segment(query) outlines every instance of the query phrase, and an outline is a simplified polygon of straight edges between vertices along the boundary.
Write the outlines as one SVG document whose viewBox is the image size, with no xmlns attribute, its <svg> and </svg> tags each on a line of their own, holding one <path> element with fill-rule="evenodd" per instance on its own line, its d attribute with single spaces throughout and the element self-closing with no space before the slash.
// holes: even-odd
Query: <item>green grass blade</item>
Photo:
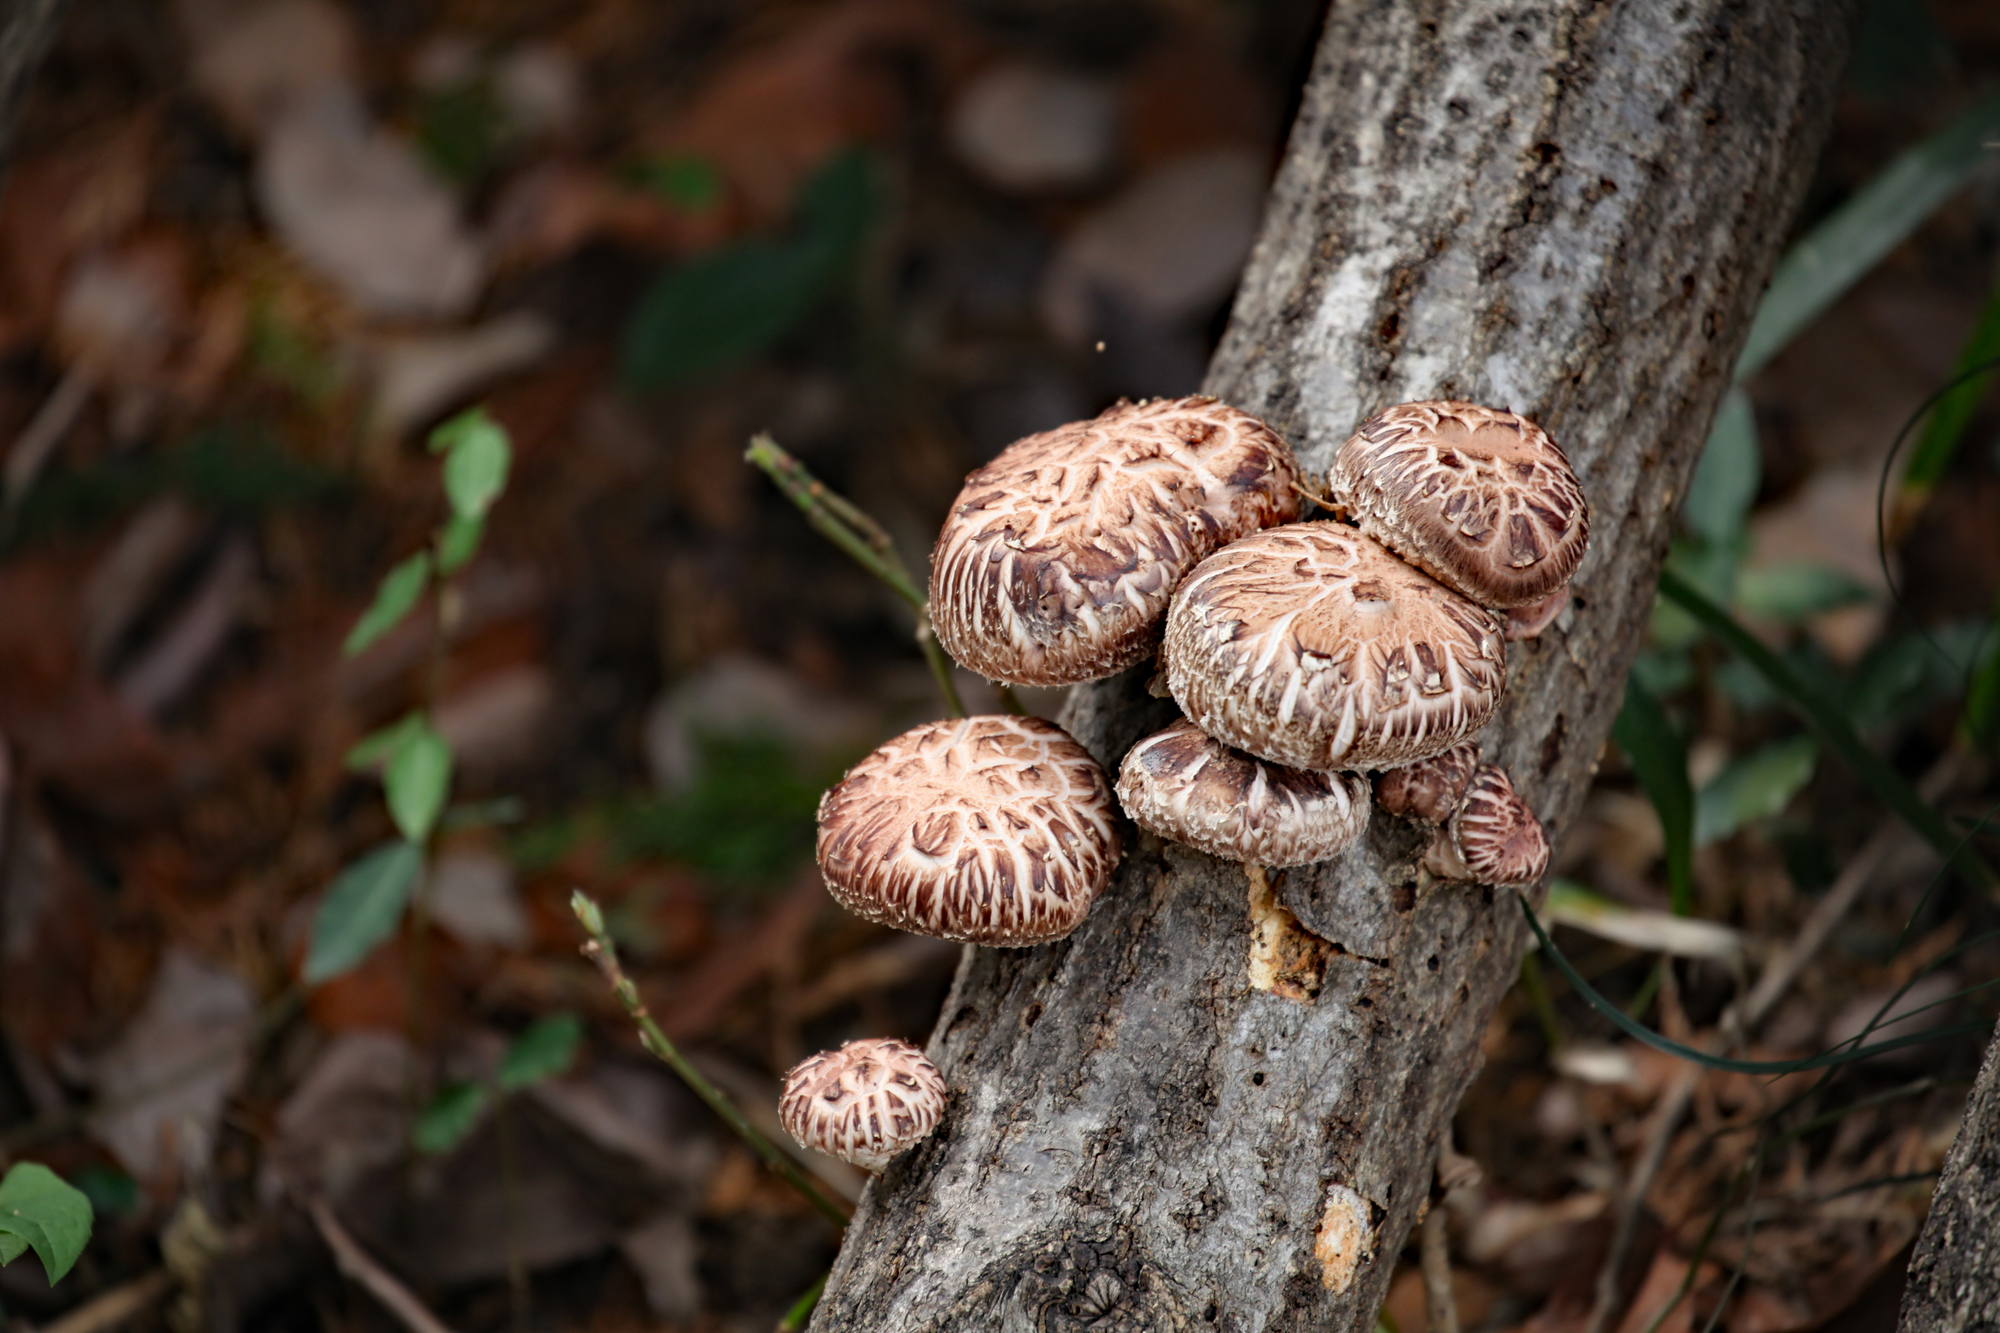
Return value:
<svg viewBox="0 0 2000 1333">
<path fill-rule="evenodd" d="M 1991 386 L 1991 377 L 2000 358 L 2000 287 L 1989 298 L 1954 368 L 1954 381 L 1971 375 L 1936 403 L 1903 475 L 1898 507 L 1906 512 L 1920 505 L 1947 470 L 1966 431 Z"/>
<path fill-rule="evenodd" d="M 1902 153 L 1843 206 L 1793 246 L 1781 260 L 1754 319 L 1734 374 L 1739 382 L 1757 371 L 1951 197 L 1980 163 L 1995 156 L 1987 145 L 2000 129 L 2000 95 L 1983 100 L 1942 131 Z"/>
<path fill-rule="evenodd" d="M 1796 1060 L 1754 1061 L 1720 1056 L 1674 1041 L 1634 1020 L 1592 986 L 1554 944 L 1524 896 L 1514 895 L 1539 945 L 1579 996 L 1626 1034 L 1658 1050 L 1718 1071 L 1764 1075 L 1777 1075 L 1835 1067 L 1897 1049 L 1963 1035 L 1986 1032 L 1983 1025 L 1969 1023 L 1937 1027 L 1867 1045 L 1832 1051 Z"/>
<path fill-rule="evenodd" d="M 1956 836 L 1948 821 L 1862 740 L 1840 707 L 1744 628 L 1728 612 L 1671 570 L 1662 570 L 1659 590 L 1757 671 L 1884 804 L 1963 873 L 1988 891 L 2000 886 L 1992 868 Z"/>
<path fill-rule="evenodd" d="M 1684 741 L 1656 697 L 1635 677 L 1628 677 L 1623 707 L 1614 724 L 1612 735 L 1629 762 L 1661 822 L 1672 912 L 1688 916 L 1693 910 L 1692 865 L 1692 837 L 1695 803 L 1689 779 Z"/>
</svg>

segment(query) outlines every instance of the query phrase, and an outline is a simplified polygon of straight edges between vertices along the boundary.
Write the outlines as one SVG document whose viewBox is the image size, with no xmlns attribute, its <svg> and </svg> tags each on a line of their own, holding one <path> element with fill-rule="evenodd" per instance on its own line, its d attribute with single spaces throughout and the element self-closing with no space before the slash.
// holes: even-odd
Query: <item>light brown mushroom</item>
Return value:
<svg viewBox="0 0 2000 1333">
<path fill-rule="evenodd" d="M 1223 745 L 1183 718 L 1131 747 L 1121 765 L 1116 791 L 1125 812 L 1138 826 L 1163 838 L 1227 860 L 1277 868 L 1329 860 L 1361 836 L 1370 817 L 1367 780 L 1354 773 L 1307 772 L 1264 762 Z"/>
<path fill-rule="evenodd" d="M 1399 560 L 1368 537 L 1338 522 L 1312 522 L 1275 528 L 1238 541 L 1199 564 L 1177 591 L 1169 615 L 1162 657 L 1170 690 L 1185 714 L 1205 732 L 1257 758 L 1295 768 L 1318 770 L 1373 770 L 1413 762 L 1448 750 L 1484 725 L 1497 707 L 1505 682 L 1501 620 Z"/>
<path fill-rule="evenodd" d="M 860 761 L 820 801 L 817 858 L 831 895 L 856 915 L 914 933 L 986 945 L 1023 946 L 1060 938 L 1079 925 L 1118 864 L 1120 839 L 1109 779 L 1093 757 L 1055 724 L 1033 717 L 983 716 L 925 724 L 894 738 Z"/>
<path fill-rule="evenodd" d="M 1543 429 L 1514 413 L 1460 402 L 1434 401 L 1398 405 L 1370 419 L 1338 449 L 1327 479 L 1336 506 L 1398 555 L 1484 607 L 1506 610 L 1543 602 L 1567 584 L 1584 555 L 1588 540 L 1588 511 L 1583 492 L 1566 457 Z"/>
<path fill-rule="evenodd" d="M 850 1041 L 836 1051 L 817 1053 L 787 1073 L 780 1097 L 780 1119 L 787 1132 L 803 1147 L 829 1154 L 874 1173 L 933 1132 L 942 1118 L 948 1093 L 941 1073 L 922 1051 L 903 1041 L 885 1038 Z"/>
<path fill-rule="evenodd" d="M 1409 818 L 1428 825 L 1444 824 L 1459 807 L 1479 763 L 1478 745 L 1464 742 L 1430 758 L 1388 770 L 1379 775 L 1376 787 L 1376 802 L 1385 814 Z"/>
<path fill-rule="evenodd" d="M 1544 830 L 1531 809 L 1515 791 L 1506 773 L 1497 766 L 1482 763 L 1475 771 L 1460 806 L 1426 852 L 1424 868 L 1447 880 L 1505 886 L 1524 886 L 1538 883 L 1547 872 L 1550 850 Z"/>
<path fill-rule="evenodd" d="M 962 665 L 991 679 L 1012 684 L 1054 686 L 1103 678 L 1131 666 L 1153 652 L 1170 594 L 1183 575 L 1205 556 L 1242 535 L 1298 516 L 1298 474 L 1289 448 L 1266 424 L 1211 397 L 1121 403 L 1095 418 L 1022 439 L 968 477 L 931 553 L 930 612 L 939 643 Z"/>
</svg>

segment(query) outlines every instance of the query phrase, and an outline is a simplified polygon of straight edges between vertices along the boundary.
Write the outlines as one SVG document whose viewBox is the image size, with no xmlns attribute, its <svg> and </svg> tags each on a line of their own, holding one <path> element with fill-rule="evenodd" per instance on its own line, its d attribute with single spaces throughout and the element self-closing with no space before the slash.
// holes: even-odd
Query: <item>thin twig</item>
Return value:
<svg viewBox="0 0 2000 1333">
<path fill-rule="evenodd" d="M 952 665 L 932 632 L 926 597 L 897 551 L 888 533 L 871 515 L 825 486 L 768 434 L 753 436 L 744 458 L 768 476 L 807 519 L 812 527 L 904 600 L 917 616 L 916 641 L 953 716 L 967 715 L 952 676 Z"/>
<path fill-rule="evenodd" d="M 156 1269 L 102 1293 L 41 1328 L 43 1333 L 105 1333 L 157 1308 L 174 1286 L 174 1278 L 166 1269 Z"/>
<path fill-rule="evenodd" d="M 835 1199 L 749 1121 L 728 1096 L 710 1082 L 679 1051 L 658 1026 L 620 964 L 597 903 L 579 890 L 572 893 L 570 906 L 590 938 L 581 950 L 600 970 L 637 1027 L 646 1050 L 666 1064 L 774 1171 L 837 1228 L 844 1228 L 851 1214 L 845 1205 Z"/>
<path fill-rule="evenodd" d="M 1420 1266 L 1426 1302 L 1428 1333 L 1458 1333 L 1459 1328 L 1451 1270 L 1447 1230 L 1447 1211 L 1440 1203 L 1434 1202 L 1423 1222 L 1420 1243 Z"/>
<path fill-rule="evenodd" d="M 363 1287 L 411 1333 L 452 1333 L 451 1329 L 430 1312 L 410 1289 L 372 1257 L 341 1224 L 322 1199 L 315 1197 L 307 1200 L 307 1207 L 314 1225 L 332 1252 L 340 1270 Z"/>
<path fill-rule="evenodd" d="M 1720 1022 L 1721 1036 L 1712 1053 L 1727 1056 L 1740 1047 L 1751 1031 L 1782 998 L 1852 908 L 1906 829 L 1901 820 L 1885 820 L 1849 861 L 1793 937 L 1768 964 L 1744 999 L 1724 1012 Z M 1685 1063 L 1649 1119 L 1645 1143 L 1623 1195 L 1612 1241 L 1597 1275 L 1592 1315 L 1586 1333 L 1604 1333 L 1616 1311 L 1619 1274 L 1628 1258 L 1645 1197 L 1666 1156 L 1672 1138 L 1688 1108 L 1704 1067 Z M 1941 757 L 1920 780 L 1917 790 L 1924 800 L 1934 802 L 1957 778 L 1966 760 L 1964 752 L 1954 748 Z"/>
</svg>

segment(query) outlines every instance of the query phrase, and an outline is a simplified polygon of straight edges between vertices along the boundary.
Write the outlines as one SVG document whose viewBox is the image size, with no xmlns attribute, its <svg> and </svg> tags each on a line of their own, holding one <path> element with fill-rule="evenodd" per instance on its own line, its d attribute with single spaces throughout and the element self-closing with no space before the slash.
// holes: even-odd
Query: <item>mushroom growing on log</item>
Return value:
<svg viewBox="0 0 2000 1333">
<path fill-rule="evenodd" d="M 1512 658 L 1506 703 L 1479 739 L 1560 837 L 1582 800 L 1645 624 L 1674 512 L 1816 155 L 1846 53 L 1846 11 L 1806 0 L 1690 0 L 1675 6 L 1469 0 L 1447 7 L 1334 5 L 1234 315 L 1205 387 L 1275 426 L 1311 476 L 1377 403 L 1440 398 L 1510 403 L 1561 438 L 1595 509 L 1599 540 L 1574 592 L 1590 614 L 1565 619 Z M 1309 1005 L 1253 989 L 1243 977 L 1241 875 L 1223 862 L 1134 851 L 1098 910 L 1065 940 L 1033 951 L 969 951 L 929 1049 L 963 1095 L 946 1138 L 867 1189 L 812 1325 L 817 1329 L 1369 1330 L 1496 1006 L 1515 975 L 1528 935 L 1514 896 L 1418 888 L 1419 831 L 1382 819 L 1332 873 L 1320 865 L 1288 872 L 1282 890 L 1303 925 L 1341 947 Z M 1138 672 L 1072 692 L 1064 725 L 1106 764 L 1163 721 Z"/>
</svg>

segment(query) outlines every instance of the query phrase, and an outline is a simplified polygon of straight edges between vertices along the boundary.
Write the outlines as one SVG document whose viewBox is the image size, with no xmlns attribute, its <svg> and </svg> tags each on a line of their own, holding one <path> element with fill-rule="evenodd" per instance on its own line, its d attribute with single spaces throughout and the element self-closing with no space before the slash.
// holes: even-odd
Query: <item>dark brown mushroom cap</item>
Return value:
<svg viewBox="0 0 2000 1333">
<path fill-rule="evenodd" d="M 1457 811 L 1479 763 L 1478 746 L 1465 742 L 1425 760 L 1387 770 L 1377 780 L 1376 801 L 1384 813 L 1433 825 L 1445 823 Z"/>
<path fill-rule="evenodd" d="M 1402 557 L 1483 606 L 1502 610 L 1543 601 L 1572 578 L 1589 542 L 1587 504 L 1566 456 L 1539 426 L 1513 413 L 1461 402 L 1435 401 L 1399 405 L 1368 420 L 1338 449 L 1327 479 L 1334 498 L 1363 528 Z"/>
<path fill-rule="evenodd" d="M 1505 682 L 1501 620 L 1402 562 L 1368 537 L 1340 523 L 1314 522 L 1277 527 L 1238 541 L 1199 564 L 1177 591 L 1169 614 L 1162 659 L 1170 690 L 1185 714 L 1205 732 L 1255 757 L 1296 769 L 1369 770 L 1409 763 L 1447 750 L 1483 726 L 1497 707 Z"/>
<path fill-rule="evenodd" d="M 1367 780 L 1354 773 L 1307 772 L 1264 762 L 1227 747 L 1183 718 L 1133 746 L 1123 760 L 1116 789 L 1121 805 L 1135 824 L 1161 837 L 1227 860 L 1279 868 L 1328 860 L 1362 836 L 1370 816 Z"/>
<path fill-rule="evenodd" d="M 980 944 L 1020 946 L 1061 938 L 1081 922 L 1118 863 L 1120 842 L 1109 778 L 1095 760 L 1058 726 L 1035 717 L 983 716 L 924 724 L 889 741 L 862 760 L 820 801 L 817 858 L 829 890 L 842 905 L 864 918 L 915 933 Z"/>
<path fill-rule="evenodd" d="M 780 1118 L 786 1130 L 803 1147 L 832 1155 L 874 1172 L 933 1132 L 942 1118 L 947 1096 L 946 1084 L 938 1068 L 916 1047 L 896 1039 L 865 1039 L 849 1042 L 836 1051 L 818 1053 L 793 1068 L 785 1078 L 780 1099 Z"/>
<path fill-rule="evenodd" d="M 1547 872 L 1550 850 L 1543 827 L 1527 804 L 1517 795 L 1506 773 L 1495 765 L 1483 764 L 1476 769 L 1461 805 L 1426 854 L 1425 866 L 1445 879 L 1503 886 L 1524 886 L 1538 883 Z"/>
<path fill-rule="evenodd" d="M 1298 473 L 1289 448 L 1267 425 L 1210 397 L 1119 404 L 1095 418 L 1022 439 L 968 477 L 932 550 L 929 612 L 940 644 L 962 665 L 989 678 L 1015 684 L 1052 686 L 1105 678 L 1139 661 L 1152 652 L 1172 588 L 1202 557 L 1245 534 L 1298 516 Z"/>
</svg>

